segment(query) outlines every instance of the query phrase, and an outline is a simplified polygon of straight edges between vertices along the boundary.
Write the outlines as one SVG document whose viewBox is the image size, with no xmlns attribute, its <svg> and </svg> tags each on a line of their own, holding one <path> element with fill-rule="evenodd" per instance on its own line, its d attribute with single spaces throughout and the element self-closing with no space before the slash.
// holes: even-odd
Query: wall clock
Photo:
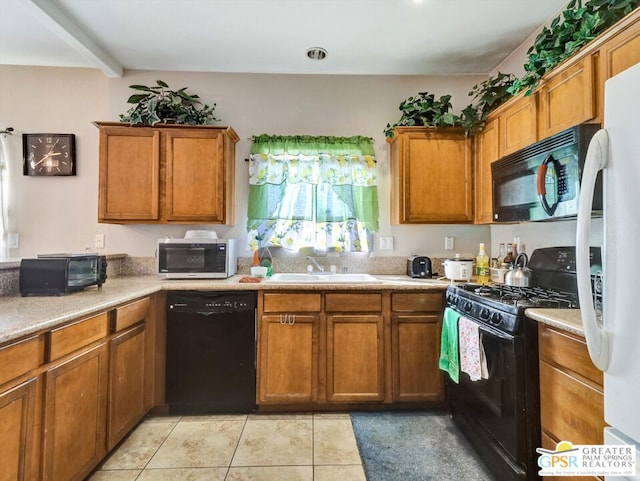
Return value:
<svg viewBox="0 0 640 481">
<path fill-rule="evenodd" d="M 75 142 L 75 134 L 68 134 L 39 133 L 37 134 L 23 134 L 23 156 L 24 160 L 23 169 L 23 174 L 31 176 L 65 176 L 76 175 Z"/>
</svg>

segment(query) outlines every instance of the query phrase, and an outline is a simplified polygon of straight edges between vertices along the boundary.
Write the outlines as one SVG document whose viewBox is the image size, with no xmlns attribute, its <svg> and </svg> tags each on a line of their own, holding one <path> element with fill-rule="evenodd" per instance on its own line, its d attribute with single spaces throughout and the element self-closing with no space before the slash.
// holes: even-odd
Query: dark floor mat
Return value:
<svg viewBox="0 0 640 481">
<path fill-rule="evenodd" d="M 384 413 L 352 413 L 351 417 L 354 431 L 363 463 L 367 481 L 490 481 L 494 479 L 486 470 L 469 444 L 453 424 L 448 414 L 440 412 L 386 412 Z"/>
</svg>

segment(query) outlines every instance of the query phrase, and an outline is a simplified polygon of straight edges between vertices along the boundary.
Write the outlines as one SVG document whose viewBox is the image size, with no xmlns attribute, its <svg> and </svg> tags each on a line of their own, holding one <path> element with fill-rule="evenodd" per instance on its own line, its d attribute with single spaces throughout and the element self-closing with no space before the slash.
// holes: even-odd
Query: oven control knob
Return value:
<svg viewBox="0 0 640 481">
<path fill-rule="evenodd" d="M 470 312 L 472 308 L 472 303 L 469 301 L 468 301 L 464 304 L 463 308 L 465 312 Z"/>
<path fill-rule="evenodd" d="M 479 315 L 481 319 L 486 320 L 489 318 L 490 313 L 489 309 L 485 308 L 482 308 Z"/>
<path fill-rule="evenodd" d="M 494 312 L 490 317 L 489 322 L 494 325 L 497 326 L 502 323 L 502 317 L 500 313 Z"/>
</svg>

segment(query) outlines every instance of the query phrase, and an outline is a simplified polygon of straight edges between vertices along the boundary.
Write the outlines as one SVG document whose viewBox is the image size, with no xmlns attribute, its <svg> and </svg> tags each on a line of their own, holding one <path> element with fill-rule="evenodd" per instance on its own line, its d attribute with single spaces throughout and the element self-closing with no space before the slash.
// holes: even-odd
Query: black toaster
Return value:
<svg viewBox="0 0 640 481">
<path fill-rule="evenodd" d="M 407 266 L 406 275 L 415 278 L 432 278 L 432 265 L 430 257 L 413 255 L 407 258 Z"/>
</svg>

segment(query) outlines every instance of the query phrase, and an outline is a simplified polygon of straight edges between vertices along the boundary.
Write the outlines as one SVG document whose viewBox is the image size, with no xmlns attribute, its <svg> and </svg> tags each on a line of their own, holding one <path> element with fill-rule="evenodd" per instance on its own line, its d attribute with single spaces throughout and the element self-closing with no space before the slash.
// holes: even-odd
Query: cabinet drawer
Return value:
<svg viewBox="0 0 640 481">
<path fill-rule="evenodd" d="M 563 369 L 571 371 L 583 377 L 592 382 L 602 390 L 603 382 L 603 373 L 594 366 L 589 356 L 585 341 L 576 337 L 570 335 L 550 328 L 541 324 L 539 327 L 539 357 L 550 364 L 555 365 L 562 366 Z"/>
<path fill-rule="evenodd" d="M 443 311 L 443 295 L 440 293 L 392 293 L 391 300 L 391 305 L 392 311 L 410 312 L 425 311 Z"/>
<path fill-rule="evenodd" d="M 328 312 L 381 312 L 382 308 L 382 293 L 327 293 L 325 299 L 325 310 Z"/>
<path fill-rule="evenodd" d="M 540 369 L 540 394 L 541 428 L 560 440 L 570 440 L 576 444 L 603 444 L 604 414 L 604 397 L 602 393 L 590 385 L 573 377 L 568 372 L 542 361 L 539 363 Z"/>
<path fill-rule="evenodd" d="M 321 293 L 265 293 L 263 297 L 263 312 L 321 312 Z"/>
<path fill-rule="evenodd" d="M 118 308 L 116 310 L 116 314 L 114 332 L 118 332 L 146 319 L 149 315 L 150 309 L 150 298 L 147 297 Z"/>
<path fill-rule="evenodd" d="M 44 345 L 41 339 L 37 335 L 24 340 L 16 342 L 0 348 L 0 385 L 18 377 L 43 364 L 44 360 Z"/>
<path fill-rule="evenodd" d="M 63 356 L 103 338 L 106 337 L 108 329 L 108 314 L 105 312 L 98 315 L 75 323 L 58 329 L 52 330 L 50 334 L 50 357 L 49 361 L 53 361 Z"/>
</svg>

